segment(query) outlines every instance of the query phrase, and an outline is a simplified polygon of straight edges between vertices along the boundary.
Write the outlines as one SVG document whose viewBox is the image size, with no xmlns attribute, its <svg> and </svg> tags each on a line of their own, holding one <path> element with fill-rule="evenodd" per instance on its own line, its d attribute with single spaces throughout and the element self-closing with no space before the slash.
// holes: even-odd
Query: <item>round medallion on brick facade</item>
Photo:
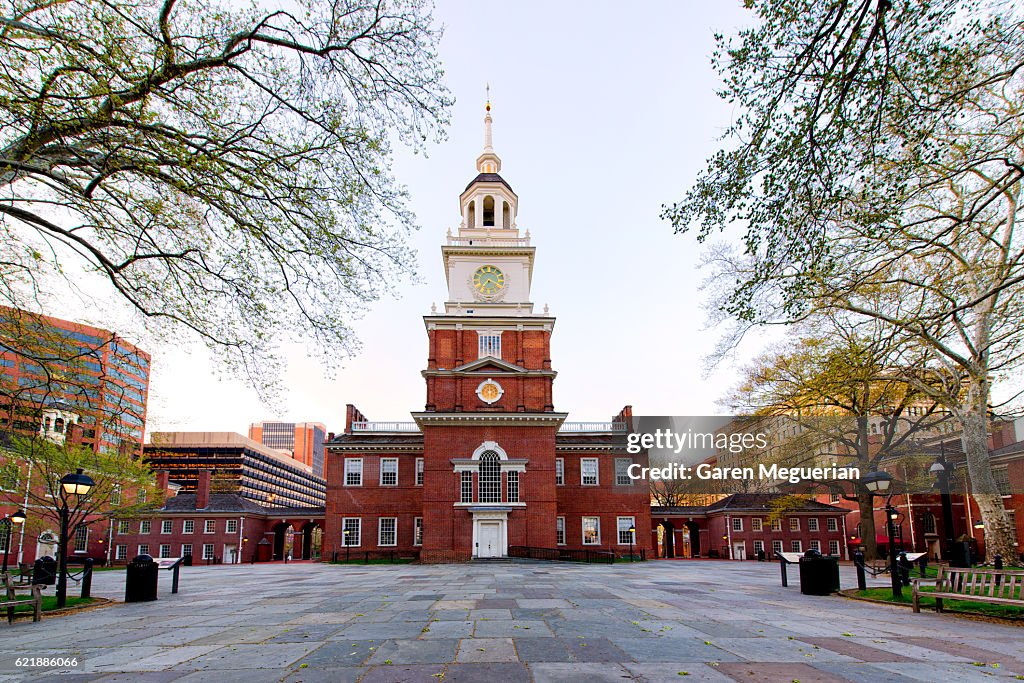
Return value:
<svg viewBox="0 0 1024 683">
<path fill-rule="evenodd" d="M 491 379 L 487 379 L 477 387 L 476 393 L 480 400 L 488 404 L 492 404 L 500 399 L 504 392 L 503 388 L 495 381 Z"/>
</svg>

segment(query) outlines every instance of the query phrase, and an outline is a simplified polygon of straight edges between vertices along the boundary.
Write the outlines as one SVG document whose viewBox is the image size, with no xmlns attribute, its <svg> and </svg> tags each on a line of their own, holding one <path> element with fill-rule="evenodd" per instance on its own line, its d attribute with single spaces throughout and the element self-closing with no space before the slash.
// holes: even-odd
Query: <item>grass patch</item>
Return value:
<svg viewBox="0 0 1024 683">
<path fill-rule="evenodd" d="M 1018 607 L 966 600 L 959 600 L 943 598 L 943 610 L 949 612 L 975 613 L 1003 618 L 1024 620 L 1024 607 Z M 904 587 L 902 599 L 894 600 L 890 587 L 851 591 L 854 596 L 896 604 L 912 605 L 912 595 L 910 587 Z M 927 595 L 931 587 L 922 585 L 922 595 L 920 599 L 921 610 L 934 610 L 935 599 Z"/>
<path fill-rule="evenodd" d="M 68 596 L 66 600 L 66 607 L 72 607 L 91 604 L 97 600 L 94 598 L 85 598 Z M 56 596 L 43 596 L 42 601 L 42 612 L 52 611 L 57 609 L 57 600 Z M 15 606 L 15 613 L 17 614 L 34 612 L 32 604 L 20 604 Z M 23 598 L 23 593 L 18 595 Z"/>
</svg>

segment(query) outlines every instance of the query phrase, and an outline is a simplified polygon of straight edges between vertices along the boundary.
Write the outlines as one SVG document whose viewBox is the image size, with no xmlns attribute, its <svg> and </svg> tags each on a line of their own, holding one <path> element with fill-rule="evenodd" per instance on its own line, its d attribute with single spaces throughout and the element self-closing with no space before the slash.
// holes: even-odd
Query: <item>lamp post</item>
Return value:
<svg viewBox="0 0 1024 683">
<path fill-rule="evenodd" d="M 635 532 L 635 525 L 631 525 L 628 530 L 630 537 L 630 561 L 632 562 L 634 561 L 633 548 Z"/>
<path fill-rule="evenodd" d="M 936 480 L 936 486 L 940 491 L 945 542 L 943 553 L 944 557 L 952 567 L 960 567 L 964 566 L 956 546 L 950 487 L 950 480 L 953 470 L 953 466 L 945 461 L 944 446 L 936 462 L 930 467 L 929 471 Z"/>
<path fill-rule="evenodd" d="M 12 528 L 15 524 L 20 525 L 25 522 L 26 516 L 25 511 L 19 510 L 9 516 L 3 518 L 0 522 L 4 524 L 4 536 L 5 540 L 2 570 L 5 574 L 8 569 L 8 558 L 12 536 Z"/>
<path fill-rule="evenodd" d="M 59 567 L 56 591 L 57 607 L 62 609 L 66 604 L 67 580 L 67 549 L 69 530 L 69 509 L 68 500 L 70 496 L 74 496 L 78 499 L 89 494 L 94 485 L 94 481 L 89 476 L 84 474 L 83 468 L 78 468 L 76 473 L 66 475 L 60 479 L 60 509 Z"/>
<path fill-rule="evenodd" d="M 349 540 L 350 530 L 343 530 L 344 543 L 346 550 L 346 564 L 349 563 L 350 555 L 350 544 Z"/>
<path fill-rule="evenodd" d="M 875 471 L 867 474 L 859 480 L 862 486 L 873 496 L 886 496 L 885 508 L 888 545 L 888 557 L 892 591 L 893 599 L 902 599 L 902 583 L 900 579 L 895 550 L 895 522 L 899 513 L 890 503 L 893 493 L 890 491 L 893 479 L 891 475 L 883 471 Z"/>
</svg>

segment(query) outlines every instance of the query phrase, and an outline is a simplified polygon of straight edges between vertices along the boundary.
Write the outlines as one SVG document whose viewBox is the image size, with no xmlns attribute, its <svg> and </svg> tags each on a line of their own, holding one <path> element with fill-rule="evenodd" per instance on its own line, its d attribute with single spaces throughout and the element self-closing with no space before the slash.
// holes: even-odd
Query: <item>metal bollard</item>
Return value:
<svg viewBox="0 0 1024 683">
<path fill-rule="evenodd" d="M 1003 559 L 1001 554 L 995 554 L 993 565 L 995 570 L 1002 570 L 1004 567 Z M 995 585 L 999 588 L 1001 581 L 1001 575 L 997 574 L 995 577 Z"/>
<path fill-rule="evenodd" d="M 84 565 L 81 586 L 81 598 L 87 598 L 91 597 L 91 583 L 93 575 L 94 558 L 89 557 L 84 558 Z"/>
<path fill-rule="evenodd" d="M 864 564 L 864 554 L 862 551 L 858 550 L 854 552 L 853 557 L 857 575 L 858 589 L 862 591 L 866 590 L 866 576 Z"/>
</svg>

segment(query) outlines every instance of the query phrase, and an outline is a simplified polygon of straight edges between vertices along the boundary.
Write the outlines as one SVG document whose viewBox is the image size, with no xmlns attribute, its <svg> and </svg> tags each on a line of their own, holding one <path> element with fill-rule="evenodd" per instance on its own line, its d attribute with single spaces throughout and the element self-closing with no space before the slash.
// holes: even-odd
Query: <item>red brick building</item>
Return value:
<svg viewBox="0 0 1024 683">
<path fill-rule="evenodd" d="M 530 293 L 535 256 L 528 231 L 522 236 L 516 224 L 518 197 L 499 173 L 501 164 L 491 145 L 491 117 L 487 108 L 484 151 L 476 162 L 478 173 L 460 196 L 461 225 L 442 248 L 449 295 L 443 309 L 425 316 L 427 343 L 425 410 L 413 413 L 414 423 L 373 422 L 349 405 L 344 433 L 327 444 L 328 482 L 325 528 L 325 557 L 348 548 L 382 553 L 396 550 L 436 562 L 507 556 L 517 547 L 613 550 L 617 555 L 629 550 L 632 528 L 649 529 L 649 497 L 646 482 L 630 480 L 625 470 L 633 461 L 646 466 L 646 455 L 627 455 L 623 437 L 632 417 L 628 407 L 607 423 L 566 423 L 567 414 L 554 409 L 553 383 L 556 376 L 549 348 L 555 320 L 547 311 L 535 312 Z M 636 533 L 634 549 L 648 548 L 648 534 Z"/>
</svg>

